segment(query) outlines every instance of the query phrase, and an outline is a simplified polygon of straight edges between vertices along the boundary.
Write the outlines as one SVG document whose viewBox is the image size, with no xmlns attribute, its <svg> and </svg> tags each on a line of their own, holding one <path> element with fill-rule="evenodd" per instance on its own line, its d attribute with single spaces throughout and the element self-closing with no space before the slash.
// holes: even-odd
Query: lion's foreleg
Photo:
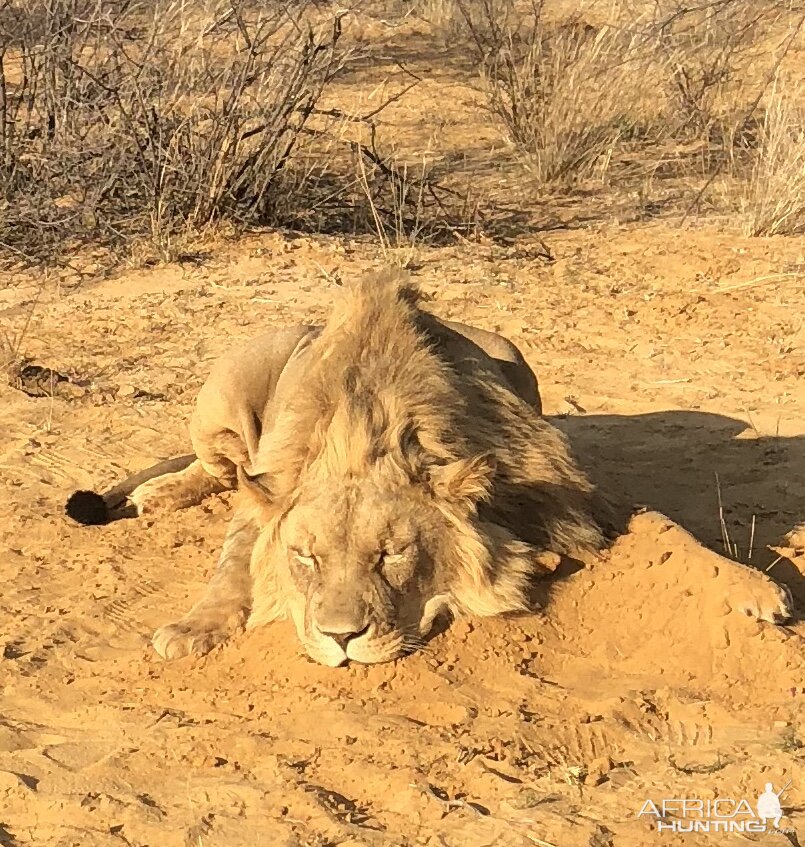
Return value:
<svg viewBox="0 0 805 847">
<path fill-rule="evenodd" d="M 151 640 L 157 653 L 165 659 L 179 658 L 191 654 L 204 655 L 244 625 L 251 603 L 250 561 L 253 548 L 258 535 L 258 529 L 247 510 L 239 509 L 234 515 L 228 529 L 216 570 L 201 600 L 179 621 L 159 628 Z"/>
</svg>

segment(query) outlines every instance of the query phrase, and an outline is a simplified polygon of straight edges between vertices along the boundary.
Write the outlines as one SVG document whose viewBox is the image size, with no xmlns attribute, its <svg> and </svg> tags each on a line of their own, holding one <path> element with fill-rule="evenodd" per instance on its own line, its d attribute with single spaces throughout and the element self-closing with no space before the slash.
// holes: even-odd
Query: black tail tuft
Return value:
<svg viewBox="0 0 805 847">
<path fill-rule="evenodd" d="M 110 519 L 109 509 L 103 496 L 93 491 L 85 491 L 75 491 L 66 502 L 65 510 L 67 515 L 78 523 L 85 525 L 100 525 L 108 523 Z"/>
</svg>

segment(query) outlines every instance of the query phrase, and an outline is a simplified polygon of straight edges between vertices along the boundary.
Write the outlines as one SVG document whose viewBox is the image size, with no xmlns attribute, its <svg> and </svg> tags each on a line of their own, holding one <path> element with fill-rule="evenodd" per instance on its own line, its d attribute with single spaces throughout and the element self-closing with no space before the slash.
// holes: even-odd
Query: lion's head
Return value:
<svg viewBox="0 0 805 847">
<path fill-rule="evenodd" d="M 587 508 L 590 485 L 571 461 L 562 437 L 493 377 L 476 371 L 464 376 L 431 347 L 418 319 L 421 314 L 408 289 L 382 279 L 350 287 L 322 333 L 287 376 L 260 444 L 259 474 L 240 482 L 252 501 L 261 532 L 252 556 L 253 598 L 250 627 L 290 613 L 307 654 L 323 664 L 337 666 L 349 659 L 365 663 L 388 661 L 419 647 L 443 607 L 458 613 L 493 615 L 527 608 L 527 583 L 538 569 L 537 554 L 545 548 L 563 552 L 576 545 L 593 546 L 600 536 Z"/>
<path fill-rule="evenodd" d="M 460 486 L 467 494 L 482 486 L 490 469 L 484 462 L 465 462 L 424 479 L 411 475 L 389 454 L 357 476 L 347 475 L 322 480 L 313 474 L 299 486 L 293 504 L 282 517 L 272 519 L 270 492 L 258 492 L 269 515 L 253 558 L 258 569 L 255 593 L 270 599 L 282 597 L 309 656 L 326 665 L 338 665 L 349 659 L 365 663 L 385 662 L 419 647 L 440 610 L 452 605 L 450 593 L 454 575 L 449 546 L 455 522 L 463 520 L 468 503 L 459 504 Z M 258 599 L 252 617 L 262 618 Z M 454 489 L 448 499 L 445 487 Z"/>
</svg>

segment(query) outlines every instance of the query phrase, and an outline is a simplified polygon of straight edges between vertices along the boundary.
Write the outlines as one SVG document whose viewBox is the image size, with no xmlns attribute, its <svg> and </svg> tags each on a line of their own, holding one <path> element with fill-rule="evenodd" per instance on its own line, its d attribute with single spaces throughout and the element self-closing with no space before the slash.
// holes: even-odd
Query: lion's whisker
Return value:
<svg viewBox="0 0 805 847">
<path fill-rule="evenodd" d="M 413 639 L 405 638 L 402 644 L 402 649 L 406 656 L 416 652 L 420 652 L 427 655 L 435 655 L 435 650 L 426 643 L 419 639 Z"/>
</svg>

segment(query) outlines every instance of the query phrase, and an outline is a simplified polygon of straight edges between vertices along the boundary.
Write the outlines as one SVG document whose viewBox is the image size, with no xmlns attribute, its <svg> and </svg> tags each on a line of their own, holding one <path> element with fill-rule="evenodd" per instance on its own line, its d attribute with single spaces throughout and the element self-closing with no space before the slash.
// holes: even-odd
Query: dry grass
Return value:
<svg viewBox="0 0 805 847">
<path fill-rule="evenodd" d="M 801 11 L 780 0 L 732 0 L 692 5 L 676 0 L 657 0 L 649 5 L 638 0 L 614 0 L 595 24 L 584 17 L 595 12 L 594 5 L 577 14 L 556 18 L 556 9 L 544 0 L 534 0 L 529 4 L 506 0 L 429 0 L 422 7 L 422 15 L 468 45 L 478 63 L 490 110 L 525 165 L 539 183 L 564 186 L 594 177 L 601 181 L 614 168 L 629 160 L 629 174 L 621 166 L 618 179 L 651 180 L 660 165 L 680 179 L 707 179 L 727 166 L 731 172 L 745 164 L 753 126 L 746 109 L 769 84 L 769 72 L 798 29 Z M 682 148 L 696 151 L 696 159 L 676 154 Z"/>
<path fill-rule="evenodd" d="M 743 196 L 744 230 L 747 235 L 800 235 L 805 233 L 805 93 L 802 89 L 785 87 L 778 79 L 771 93 L 760 132 L 751 176 Z"/>
<path fill-rule="evenodd" d="M 787 15 L 786 5 L 772 0 L 726 0 L 710 3 L 692 4 L 679 0 L 657 0 L 652 13 L 650 25 L 655 38 L 653 43 L 666 69 L 662 94 L 665 99 L 665 118 L 673 137 L 719 143 L 723 135 L 729 135 L 738 115 L 753 95 L 753 86 L 759 82 L 752 69 L 762 68 L 768 57 L 767 39 Z"/>
<path fill-rule="evenodd" d="M 241 224 L 277 220 L 291 204 L 304 202 L 304 186 L 287 177 L 302 140 L 302 131 L 325 87 L 347 64 L 351 55 L 340 47 L 340 16 L 323 18 L 304 0 L 288 10 L 284 4 L 251 5 L 245 0 L 194 5 L 177 0 L 160 0 L 147 4 L 85 0 L 0 0 L 0 245 L 5 251 L 33 261 L 51 258 L 87 242 L 117 245 L 148 236 L 169 257 L 174 239 L 225 219 Z"/>
<path fill-rule="evenodd" d="M 640 41 L 608 26 L 594 33 L 567 26 L 532 42 L 519 67 L 519 72 L 511 77 L 515 84 L 509 104 L 519 104 L 509 112 L 513 139 L 523 151 L 528 169 L 542 182 L 570 182 L 592 177 L 603 179 L 609 169 L 619 141 L 632 139 L 646 123 L 648 95 L 647 68 L 641 58 Z"/>
<path fill-rule="evenodd" d="M 636 214 L 662 207 L 655 198 L 693 194 L 692 208 L 744 209 L 747 233 L 757 234 L 802 232 L 802 133 L 796 129 L 795 95 L 777 84 L 772 99 L 763 96 L 784 43 L 803 13 L 785 0 L 724 0 L 692 5 L 678 0 L 613 0 L 605 8 L 592 3 L 575 12 L 543 0 L 366 0 L 348 14 L 309 0 L 293 4 L 216 0 L 194 5 L 184 0 L 0 0 L 0 264 L 61 264 L 83 247 L 103 246 L 115 258 L 136 255 L 170 259 L 191 248 L 205 230 L 284 225 L 310 231 L 373 234 L 387 253 L 431 241 L 476 237 L 490 218 L 491 196 L 461 165 L 462 155 L 422 156 L 422 138 L 411 146 L 388 142 L 384 108 L 356 115 L 336 84 L 366 58 L 395 60 L 395 49 L 428 49 L 438 42 L 446 61 L 472 61 L 493 123 L 508 142 L 517 207 L 538 206 L 546 196 L 572 198 L 579 183 L 618 200 L 637 196 Z M 362 15 L 384 33 L 402 33 L 395 43 L 354 39 L 342 34 L 342 22 Z M 425 21 L 429 33 L 411 42 L 405 28 Z M 729 180 L 729 194 L 708 192 L 719 174 Z M 404 93 L 421 81 L 405 70 Z"/>
<path fill-rule="evenodd" d="M 517 147 L 530 173 L 543 183 L 569 183 L 593 176 L 601 178 L 609 168 L 618 141 L 632 138 L 654 119 L 652 105 L 656 100 L 656 73 L 653 83 L 644 34 L 614 26 L 593 27 L 577 16 L 558 22 L 547 20 L 542 2 L 535 2 L 523 17 L 508 0 L 456 0 L 481 67 L 490 109 L 499 118 L 511 143 Z"/>
</svg>

